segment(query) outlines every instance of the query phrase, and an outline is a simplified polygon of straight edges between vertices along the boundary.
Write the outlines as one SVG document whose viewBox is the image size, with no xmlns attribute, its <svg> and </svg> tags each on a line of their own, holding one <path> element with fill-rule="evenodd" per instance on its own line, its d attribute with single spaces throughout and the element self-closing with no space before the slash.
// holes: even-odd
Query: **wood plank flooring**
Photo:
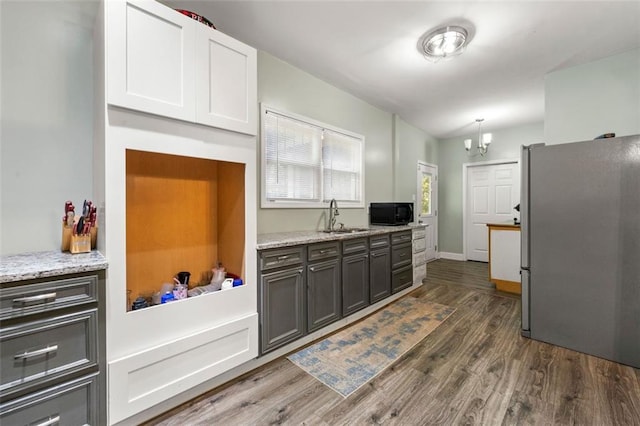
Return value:
<svg viewBox="0 0 640 426">
<path fill-rule="evenodd" d="M 419 344 L 373 380 L 346 399 L 322 384 L 284 358 L 278 359 L 232 382 L 151 421 L 148 425 L 355 425 L 366 424 L 417 425 L 435 424 L 518 425 L 640 425 L 640 370 L 551 345 L 520 337 L 520 297 L 496 292 L 487 281 L 487 265 L 482 263 L 439 260 L 428 264 L 428 276 L 424 286 L 408 295 L 455 307 L 456 312 Z"/>
</svg>

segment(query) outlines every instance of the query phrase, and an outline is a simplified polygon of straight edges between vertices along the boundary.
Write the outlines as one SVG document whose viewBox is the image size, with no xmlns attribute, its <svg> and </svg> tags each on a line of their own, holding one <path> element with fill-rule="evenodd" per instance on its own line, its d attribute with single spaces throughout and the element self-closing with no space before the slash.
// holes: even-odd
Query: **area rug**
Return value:
<svg viewBox="0 0 640 426">
<path fill-rule="evenodd" d="M 455 311 L 454 308 L 406 296 L 359 322 L 319 342 L 309 346 L 287 358 L 314 377 L 346 398 L 360 387 L 379 374 L 387 367 L 427 336 Z"/>
</svg>

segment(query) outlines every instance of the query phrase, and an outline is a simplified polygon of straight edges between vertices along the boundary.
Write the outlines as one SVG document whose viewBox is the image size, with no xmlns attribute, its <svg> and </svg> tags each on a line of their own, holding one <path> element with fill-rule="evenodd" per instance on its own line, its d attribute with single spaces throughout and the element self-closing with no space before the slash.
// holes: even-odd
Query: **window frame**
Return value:
<svg viewBox="0 0 640 426">
<path fill-rule="evenodd" d="M 261 103 L 260 108 L 260 161 L 261 165 L 260 176 L 261 199 L 260 204 L 262 208 L 327 208 L 331 199 L 325 199 L 324 182 L 324 166 L 322 162 L 322 154 L 320 160 L 320 201 L 289 200 L 277 199 L 267 199 L 266 194 L 267 194 L 266 187 L 267 183 L 266 174 L 266 135 L 265 128 L 266 124 L 264 118 L 269 111 L 282 117 L 302 122 L 305 124 L 316 127 L 321 130 L 328 130 L 334 132 L 356 139 L 360 142 L 360 178 L 359 187 L 360 200 L 354 201 L 337 200 L 340 208 L 364 208 L 365 204 L 365 196 L 364 192 L 365 184 L 365 136 L 330 125 L 308 117 L 278 109 Z"/>
</svg>

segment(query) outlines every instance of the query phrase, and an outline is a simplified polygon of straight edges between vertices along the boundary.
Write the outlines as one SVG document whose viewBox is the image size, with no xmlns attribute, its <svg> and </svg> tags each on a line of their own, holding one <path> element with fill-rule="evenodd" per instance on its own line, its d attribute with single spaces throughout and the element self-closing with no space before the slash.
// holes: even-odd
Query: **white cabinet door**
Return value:
<svg viewBox="0 0 640 426">
<path fill-rule="evenodd" d="M 202 124 L 253 135 L 257 134 L 257 67 L 256 50 L 224 34 L 203 25 L 198 25 L 196 47 L 196 121 Z"/>
<path fill-rule="evenodd" d="M 107 102 L 110 104 L 183 120 L 194 121 L 195 115 L 195 99 L 194 66 L 196 22 L 189 18 L 155 1 L 143 0 L 107 0 Z"/>
<path fill-rule="evenodd" d="M 490 234 L 491 240 L 491 250 L 490 269 L 491 279 L 514 282 L 520 282 L 520 229 L 508 230 L 493 229 Z"/>
</svg>

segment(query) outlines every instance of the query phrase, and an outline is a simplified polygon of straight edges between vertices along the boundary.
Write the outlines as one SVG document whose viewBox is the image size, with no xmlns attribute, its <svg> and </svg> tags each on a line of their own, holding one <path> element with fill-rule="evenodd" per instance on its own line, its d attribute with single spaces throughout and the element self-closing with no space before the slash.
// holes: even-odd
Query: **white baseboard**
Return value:
<svg viewBox="0 0 640 426">
<path fill-rule="evenodd" d="M 440 252 L 439 252 L 439 257 L 442 259 L 447 259 L 451 260 L 464 261 L 464 255 L 461 253 Z"/>
</svg>

